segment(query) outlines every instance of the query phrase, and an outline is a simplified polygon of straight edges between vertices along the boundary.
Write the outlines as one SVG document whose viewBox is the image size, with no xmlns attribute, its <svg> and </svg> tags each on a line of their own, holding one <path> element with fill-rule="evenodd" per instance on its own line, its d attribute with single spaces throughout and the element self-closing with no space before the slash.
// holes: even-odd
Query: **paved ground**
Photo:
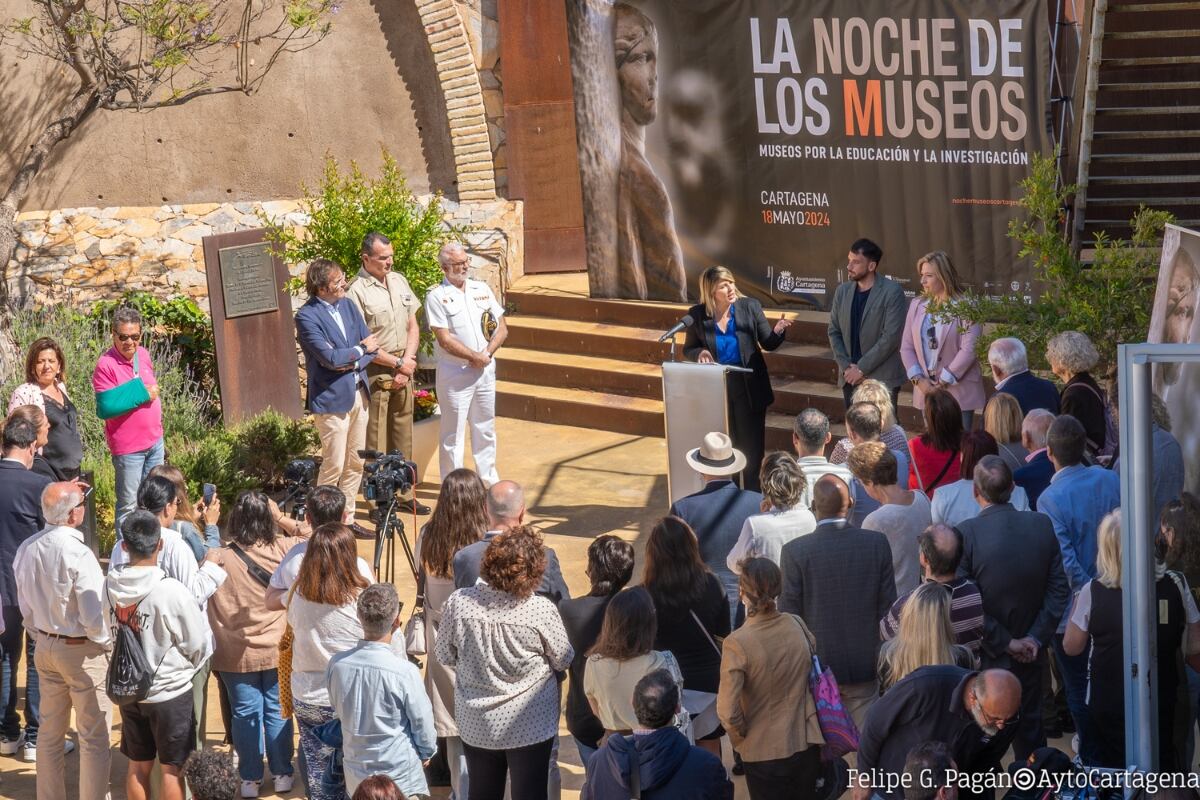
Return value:
<svg viewBox="0 0 1200 800">
<path fill-rule="evenodd" d="M 586 547 L 595 536 L 612 532 L 635 543 L 640 562 L 643 542 L 654 523 L 668 508 L 665 440 L 506 419 L 498 420 L 500 475 L 521 482 L 525 488 L 530 520 L 546 534 L 547 543 L 556 550 L 573 596 L 586 591 Z M 0 798 L 34 800 L 34 765 L 0 756 Z M 572 740 L 563 726 L 560 759 L 564 800 L 576 800 L 584 774 Z M 119 742 L 119 722 L 113 734 L 112 798 L 124 799 L 125 761 L 116 748 Z M 215 685 L 210 685 L 207 743 L 220 748 L 223 737 Z M 403 557 L 397 550 L 396 583 L 406 608 L 411 608 L 415 592 L 413 578 L 406 570 Z M 418 496 L 429 505 L 436 501 L 436 462 L 430 479 L 418 489 Z M 75 796 L 78 756 L 67 756 L 68 796 Z M 743 778 L 734 778 L 738 800 L 747 797 Z M 373 557 L 371 543 L 360 541 L 360 553 L 369 560 Z M 434 798 L 447 798 L 449 789 L 434 789 Z M 288 797 L 303 797 L 301 782 Z M 1053 744 L 1069 750 L 1069 741 L 1059 740 Z M 268 780 L 262 797 L 270 796 Z"/>
<path fill-rule="evenodd" d="M 596 535 L 612 532 L 636 543 L 640 559 L 641 541 L 668 506 L 664 440 L 500 418 L 497 423 L 500 446 L 499 468 L 501 475 L 524 484 L 530 520 L 540 528 L 557 553 L 572 594 L 586 592 L 586 547 Z M 0 798 L 34 800 L 34 766 L 13 758 L 0 756 Z M 583 775 L 575 748 L 564 726 L 561 752 L 564 799 L 577 799 Z M 116 800 L 124 798 L 125 761 L 116 749 L 119 742 L 119 722 L 113 736 L 112 797 Z M 207 742 L 218 747 L 223 738 L 215 684 L 210 685 Z M 397 551 L 396 584 L 407 609 L 411 607 L 415 591 L 412 576 L 406 573 L 403 556 Z M 436 501 L 436 462 L 430 480 L 418 488 L 418 496 L 429 505 Z M 68 796 L 76 796 L 78 756 L 67 756 Z M 365 558 L 372 558 L 371 543 L 361 542 L 360 551 Z M 290 797 L 303 797 L 300 781 Z M 436 789 L 434 797 L 448 797 L 448 790 Z"/>
</svg>

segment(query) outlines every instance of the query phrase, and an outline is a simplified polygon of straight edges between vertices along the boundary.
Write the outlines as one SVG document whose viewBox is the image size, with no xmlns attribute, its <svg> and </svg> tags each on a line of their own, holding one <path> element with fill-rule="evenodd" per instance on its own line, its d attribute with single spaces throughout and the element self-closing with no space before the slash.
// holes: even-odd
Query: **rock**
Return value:
<svg viewBox="0 0 1200 800">
<path fill-rule="evenodd" d="M 497 65 L 500 55 L 500 42 L 499 27 L 496 20 L 483 16 L 480 22 L 480 33 L 481 43 L 478 61 L 478 66 L 481 72 L 491 70 Z"/>
<path fill-rule="evenodd" d="M 209 236 L 213 235 L 214 231 L 210 225 L 201 223 L 196 223 L 180 230 L 174 234 L 173 238 L 192 245 L 200 245 L 203 237 Z"/>
<path fill-rule="evenodd" d="M 482 92 L 485 110 L 485 114 L 490 118 L 503 116 L 504 112 L 504 103 L 503 93 L 498 89 L 489 89 Z"/>
</svg>

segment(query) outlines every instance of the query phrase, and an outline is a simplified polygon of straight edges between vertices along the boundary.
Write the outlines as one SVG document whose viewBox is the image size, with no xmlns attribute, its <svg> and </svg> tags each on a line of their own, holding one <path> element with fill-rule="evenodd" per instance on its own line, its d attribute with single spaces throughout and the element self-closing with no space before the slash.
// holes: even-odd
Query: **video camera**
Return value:
<svg viewBox="0 0 1200 800">
<path fill-rule="evenodd" d="M 416 480 L 416 465 L 411 461 L 407 460 L 401 451 L 393 450 L 385 454 L 376 450 L 359 450 L 357 455 L 369 461 L 364 467 L 363 497 L 379 506 L 388 505 L 396 495 L 403 495 L 411 491 Z"/>
<path fill-rule="evenodd" d="M 297 458 L 287 464 L 284 470 L 284 477 L 287 493 L 282 504 L 286 506 L 288 502 L 292 502 L 291 516 L 300 521 L 304 521 L 306 514 L 306 502 L 311 491 L 317 475 L 317 468 L 314 460 L 310 458 Z"/>
</svg>

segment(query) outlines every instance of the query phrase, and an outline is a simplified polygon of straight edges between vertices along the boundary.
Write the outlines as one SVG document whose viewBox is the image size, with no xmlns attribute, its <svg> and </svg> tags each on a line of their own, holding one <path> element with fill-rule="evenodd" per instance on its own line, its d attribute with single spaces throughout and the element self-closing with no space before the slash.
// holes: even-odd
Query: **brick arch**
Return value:
<svg viewBox="0 0 1200 800">
<path fill-rule="evenodd" d="M 496 198 L 495 176 L 483 97 L 473 53 L 465 25 L 454 0 L 414 0 L 433 54 L 441 90 L 445 99 L 457 182 L 459 200 L 491 200 Z"/>
</svg>

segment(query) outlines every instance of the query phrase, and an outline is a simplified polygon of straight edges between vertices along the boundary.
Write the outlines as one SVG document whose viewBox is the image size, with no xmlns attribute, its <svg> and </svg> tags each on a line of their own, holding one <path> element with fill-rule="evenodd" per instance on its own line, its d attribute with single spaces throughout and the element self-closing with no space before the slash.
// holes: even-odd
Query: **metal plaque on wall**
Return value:
<svg viewBox="0 0 1200 800">
<path fill-rule="evenodd" d="M 252 244 L 219 249 L 222 292 L 226 319 L 279 310 L 275 272 L 268 242 L 260 242 Z"/>
</svg>

